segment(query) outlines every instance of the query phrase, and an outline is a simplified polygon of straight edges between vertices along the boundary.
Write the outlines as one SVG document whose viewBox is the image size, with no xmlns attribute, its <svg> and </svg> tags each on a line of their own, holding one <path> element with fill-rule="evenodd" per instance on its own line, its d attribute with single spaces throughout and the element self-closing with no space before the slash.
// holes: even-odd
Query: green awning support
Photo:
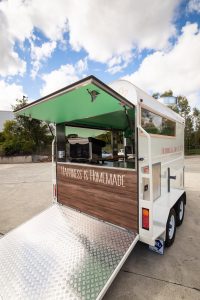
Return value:
<svg viewBox="0 0 200 300">
<path fill-rule="evenodd" d="M 16 114 L 23 115 L 32 118 L 56 124 L 64 123 L 87 127 L 117 129 L 125 130 L 129 126 L 124 108 L 126 105 L 126 111 L 128 112 L 130 120 L 134 120 L 134 106 L 124 98 L 109 87 L 94 77 L 90 76 L 78 82 L 39 100 L 30 104 L 16 112 Z"/>
</svg>

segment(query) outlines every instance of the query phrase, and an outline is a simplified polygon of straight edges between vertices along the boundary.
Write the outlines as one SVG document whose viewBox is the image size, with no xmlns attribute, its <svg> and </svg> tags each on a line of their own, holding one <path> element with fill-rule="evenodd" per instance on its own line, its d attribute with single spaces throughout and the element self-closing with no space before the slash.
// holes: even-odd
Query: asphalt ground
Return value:
<svg viewBox="0 0 200 300">
<path fill-rule="evenodd" d="M 171 248 L 165 249 L 165 255 L 160 255 L 150 251 L 146 245 L 139 242 L 134 249 L 106 294 L 104 299 L 162 299 L 200 299 L 200 217 L 200 155 L 193 157 L 187 157 L 185 161 L 185 181 L 187 196 L 187 203 L 184 222 L 177 230 L 175 241 Z M 0 233 L 4 234 L 30 218 L 46 208 L 51 204 L 51 195 L 52 191 L 51 178 L 51 163 L 41 163 L 39 164 L 30 164 L 0 165 Z"/>
</svg>

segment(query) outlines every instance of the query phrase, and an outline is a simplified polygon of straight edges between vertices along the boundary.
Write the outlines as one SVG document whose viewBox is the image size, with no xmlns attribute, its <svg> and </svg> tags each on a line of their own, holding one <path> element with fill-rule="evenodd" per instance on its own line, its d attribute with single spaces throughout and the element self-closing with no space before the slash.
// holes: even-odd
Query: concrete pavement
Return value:
<svg viewBox="0 0 200 300">
<path fill-rule="evenodd" d="M 187 204 L 184 223 L 177 230 L 175 242 L 171 248 L 165 250 L 165 255 L 161 256 L 148 250 L 147 244 L 138 243 L 105 296 L 105 300 L 114 299 L 190 299 L 200 299 L 200 261 L 199 257 L 200 249 L 200 222 L 199 218 L 200 210 L 200 156 L 186 158 L 185 162 L 186 168 L 186 174 L 185 178 L 187 195 Z M 0 165 L 0 232 L 5 233 L 20 224 L 47 207 L 51 202 L 51 164 L 45 163 L 43 164 L 5 165 Z"/>
<path fill-rule="evenodd" d="M 52 186 L 51 181 L 51 163 L 43 163 L 39 164 L 35 163 L 31 163 L 29 164 L 10 164 L 0 165 L 0 233 L 4 234 L 30 218 L 46 208 L 51 204 L 51 190 Z"/>
</svg>

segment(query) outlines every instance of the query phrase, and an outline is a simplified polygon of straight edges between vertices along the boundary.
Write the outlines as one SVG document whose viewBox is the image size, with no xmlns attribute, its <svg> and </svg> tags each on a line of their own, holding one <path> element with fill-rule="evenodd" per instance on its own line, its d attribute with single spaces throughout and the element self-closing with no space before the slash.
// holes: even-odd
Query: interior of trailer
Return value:
<svg viewBox="0 0 200 300">
<path fill-rule="evenodd" d="M 117 129 L 110 123 L 109 130 L 107 127 L 99 129 L 89 127 L 87 128 L 65 125 L 65 140 L 66 144 L 65 155 L 64 161 L 62 155 L 65 152 L 58 153 L 58 161 L 63 161 L 77 163 L 89 164 L 102 166 L 107 167 L 113 167 L 135 169 L 135 130 L 131 129 L 128 123 L 126 128 L 123 126 Z M 134 129 L 134 110 L 132 113 L 133 117 L 129 121 Z M 112 122 L 114 121 L 118 123 L 119 118 L 115 118 Z"/>
</svg>

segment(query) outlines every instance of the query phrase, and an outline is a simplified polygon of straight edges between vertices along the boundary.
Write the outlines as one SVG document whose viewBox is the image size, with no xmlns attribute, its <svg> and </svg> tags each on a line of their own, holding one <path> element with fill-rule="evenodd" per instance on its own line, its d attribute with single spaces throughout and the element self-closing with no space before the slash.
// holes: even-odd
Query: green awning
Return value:
<svg viewBox="0 0 200 300">
<path fill-rule="evenodd" d="M 119 129 L 125 130 L 128 126 L 128 118 L 127 120 L 126 110 L 131 121 L 134 119 L 134 112 L 133 105 L 124 98 L 102 82 L 92 76 L 90 76 L 65 88 L 32 103 L 21 109 L 15 112 L 17 115 L 21 115 L 48 122 L 57 124 L 62 123 L 71 124 L 79 126 Z M 97 94 L 96 98 L 92 99 L 91 94 Z"/>
</svg>

